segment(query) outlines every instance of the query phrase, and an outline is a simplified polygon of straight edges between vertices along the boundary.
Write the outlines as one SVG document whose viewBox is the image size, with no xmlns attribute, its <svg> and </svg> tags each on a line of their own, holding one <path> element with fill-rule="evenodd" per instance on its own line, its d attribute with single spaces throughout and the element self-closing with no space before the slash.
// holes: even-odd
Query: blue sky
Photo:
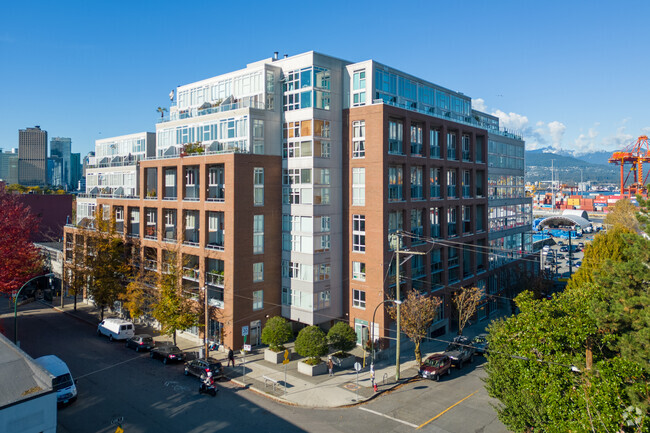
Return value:
<svg viewBox="0 0 650 433">
<path fill-rule="evenodd" d="M 500 116 L 502 125 L 522 132 L 529 148 L 549 146 L 586 151 L 617 149 L 650 132 L 650 47 L 650 33 L 647 29 L 650 2 L 638 1 L 453 1 L 390 2 L 384 1 L 270 2 L 86 1 L 37 1 L 3 2 L 0 8 L 0 81 L 3 85 L 3 99 L 0 103 L 0 148 L 17 147 L 18 129 L 39 125 L 53 136 L 72 137 L 73 151 L 84 154 L 93 149 L 95 139 L 143 131 L 155 131 L 156 107 L 169 105 L 168 92 L 177 86 L 242 68 L 248 63 L 272 56 L 273 51 L 291 55 L 313 50 L 351 61 L 372 59 L 473 97 L 477 108 Z"/>
</svg>

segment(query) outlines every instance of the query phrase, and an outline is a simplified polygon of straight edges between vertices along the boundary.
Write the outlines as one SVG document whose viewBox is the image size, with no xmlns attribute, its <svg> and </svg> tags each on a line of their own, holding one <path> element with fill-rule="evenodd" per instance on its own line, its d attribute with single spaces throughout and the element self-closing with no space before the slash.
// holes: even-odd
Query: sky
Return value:
<svg viewBox="0 0 650 433">
<path fill-rule="evenodd" d="M 548 147 L 581 153 L 619 149 L 650 133 L 650 33 L 647 29 L 650 2 L 621 0 L 616 2 L 572 0 L 517 1 L 328 1 L 324 2 L 190 1 L 10 1 L 0 2 L 0 81 L 4 95 L 0 104 L 0 148 L 7 150 L 18 146 L 18 129 L 40 125 L 52 137 L 71 137 L 73 152 L 89 153 L 98 139 L 144 131 L 155 131 L 158 106 L 169 106 L 169 91 L 179 86 L 239 69 L 252 62 L 271 57 L 274 51 L 293 55 L 312 50 L 354 62 L 371 59 L 472 97 L 474 108 L 499 116 L 502 126 L 521 132 L 529 149 Z"/>
</svg>

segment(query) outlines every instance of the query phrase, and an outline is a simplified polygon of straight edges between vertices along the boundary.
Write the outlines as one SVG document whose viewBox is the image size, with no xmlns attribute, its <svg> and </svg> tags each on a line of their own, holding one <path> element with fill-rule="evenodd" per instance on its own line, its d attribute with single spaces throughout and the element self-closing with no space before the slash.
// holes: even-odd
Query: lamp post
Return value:
<svg viewBox="0 0 650 433">
<path fill-rule="evenodd" d="M 53 273 L 47 273 L 49 274 L 40 275 L 33 278 L 24 283 L 17 293 L 14 299 L 14 343 L 17 344 L 17 301 L 20 294 L 23 289 L 32 281 L 39 278 L 46 277 L 52 277 L 56 275 Z"/>
<path fill-rule="evenodd" d="M 205 314 L 205 318 L 204 341 L 204 346 L 205 360 L 207 361 L 209 357 L 209 344 L 207 336 L 208 334 L 209 320 L 208 297 L 208 287 L 204 285 L 204 295 L 205 299 L 204 304 Z"/>
<path fill-rule="evenodd" d="M 371 359 L 371 367 L 374 368 L 374 356 L 375 352 L 374 345 L 374 339 L 375 315 L 378 308 L 385 303 L 390 302 L 394 303 L 397 305 L 401 305 L 402 301 L 398 300 L 386 299 L 377 305 L 373 313 L 371 335 L 372 356 Z"/>
</svg>

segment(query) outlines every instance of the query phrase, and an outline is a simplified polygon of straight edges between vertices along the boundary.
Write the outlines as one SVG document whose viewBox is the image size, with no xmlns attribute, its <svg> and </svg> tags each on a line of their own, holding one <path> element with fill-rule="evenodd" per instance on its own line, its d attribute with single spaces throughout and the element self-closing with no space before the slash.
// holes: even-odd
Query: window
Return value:
<svg viewBox="0 0 650 433">
<path fill-rule="evenodd" d="M 253 119 L 253 154 L 264 154 L 264 120 L 258 119 Z"/>
<path fill-rule="evenodd" d="M 331 235 L 324 235 L 316 237 L 316 242 L 314 252 L 325 252 L 330 250 L 331 242 Z"/>
<path fill-rule="evenodd" d="M 450 283 L 459 280 L 459 275 L 458 271 L 459 263 L 459 256 L 458 249 L 454 247 L 448 247 L 448 278 Z"/>
<path fill-rule="evenodd" d="M 331 267 L 329 263 L 325 264 L 320 264 L 314 265 L 314 281 L 320 281 L 329 280 L 330 278 L 330 271 Z"/>
<path fill-rule="evenodd" d="M 254 224 L 253 231 L 253 254 L 260 254 L 264 253 L 264 215 L 254 215 L 254 219 L 253 224 Z"/>
<path fill-rule="evenodd" d="M 463 197 L 468 198 L 466 197 L 471 197 L 471 173 L 468 169 L 463 171 L 462 184 L 462 191 Z"/>
<path fill-rule="evenodd" d="M 403 184 L 403 171 L 402 166 L 388 166 L 388 201 L 401 201 L 403 198 L 402 192 Z"/>
<path fill-rule="evenodd" d="M 260 282 L 264 280 L 264 265 L 263 261 L 258 263 L 254 263 L 253 266 L 253 282 Z"/>
<path fill-rule="evenodd" d="M 365 309 L 366 305 L 366 302 L 365 291 L 354 289 L 353 290 L 353 307 L 363 309 Z"/>
<path fill-rule="evenodd" d="M 455 198 L 457 197 L 456 190 L 456 180 L 457 176 L 456 171 L 455 169 L 449 169 L 447 172 L 447 197 L 450 198 Z"/>
<path fill-rule="evenodd" d="M 330 217 L 328 216 L 324 216 L 320 218 L 321 222 L 320 223 L 320 231 L 323 232 L 329 232 L 330 230 Z"/>
<path fill-rule="evenodd" d="M 392 233 L 394 233 L 399 230 L 403 230 L 403 218 L 402 211 L 397 211 L 389 212 L 388 217 L 388 234 L 390 239 Z M 400 248 L 402 245 L 400 242 Z M 392 242 L 391 247 L 392 249 Z"/>
<path fill-rule="evenodd" d="M 353 252 L 365 252 L 366 247 L 365 242 L 365 215 L 353 215 L 353 231 L 352 229 L 353 237 Z"/>
<path fill-rule="evenodd" d="M 463 246 L 463 278 L 467 278 L 473 274 L 472 267 L 471 259 L 472 255 L 472 252 L 474 248 L 472 244 Z"/>
<path fill-rule="evenodd" d="M 365 121 L 354 121 L 353 124 L 353 141 L 352 158 L 365 158 Z"/>
<path fill-rule="evenodd" d="M 327 291 L 320 292 L 316 294 L 317 299 L 316 300 L 316 310 L 319 310 L 330 307 L 331 301 L 331 294 L 330 290 L 325 290 Z"/>
<path fill-rule="evenodd" d="M 471 230 L 471 207 L 469 206 L 462 206 L 462 211 L 463 229 L 463 233 L 469 233 Z"/>
<path fill-rule="evenodd" d="M 432 158 L 440 158 L 441 154 L 440 143 L 440 131 L 436 129 L 430 129 L 430 151 L 429 156 Z"/>
<path fill-rule="evenodd" d="M 484 142 L 484 138 L 481 136 L 477 136 L 476 139 L 476 162 L 483 163 L 485 162 L 484 155 L 484 148 L 483 150 Z"/>
<path fill-rule="evenodd" d="M 471 159 L 470 146 L 470 136 L 468 135 L 462 135 L 462 157 L 463 161 L 470 161 Z"/>
<path fill-rule="evenodd" d="M 412 124 L 410 129 L 411 137 L 411 147 L 410 152 L 412 156 L 422 156 L 423 152 L 423 129 L 421 125 L 417 124 Z"/>
<path fill-rule="evenodd" d="M 457 137 L 455 133 L 448 133 L 447 136 L 447 159 L 453 160 L 457 160 Z"/>
<path fill-rule="evenodd" d="M 353 280 L 364 281 L 366 280 L 366 264 L 362 262 L 353 261 L 352 264 L 352 274 Z"/>
<path fill-rule="evenodd" d="M 454 207 L 450 207 L 447 211 L 447 215 L 448 237 L 452 237 L 457 235 L 456 218 L 456 208 Z"/>
<path fill-rule="evenodd" d="M 260 206 L 264 205 L 264 168 L 254 168 L 254 206 Z"/>
<path fill-rule="evenodd" d="M 411 209 L 411 216 L 410 221 L 411 225 L 410 232 L 418 236 L 424 236 L 423 222 L 422 213 L 421 209 Z M 418 243 L 422 241 L 419 239 L 412 239 L 412 243 Z"/>
<path fill-rule="evenodd" d="M 258 290 L 260 291 L 254 291 L 253 294 L 253 310 L 258 310 L 263 309 L 263 290 Z"/>
<path fill-rule="evenodd" d="M 388 153 L 399 154 L 403 153 L 402 143 L 403 137 L 403 126 L 401 122 L 393 121 L 389 121 L 389 146 Z"/>
<path fill-rule="evenodd" d="M 411 200 L 420 200 L 424 198 L 423 193 L 423 168 L 420 166 L 411 167 Z"/>
<path fill-rule="evenodd" d="M 480 170 L 476 172 L 476 196 L 479 197 L 483 197 L 485 196 L 484 185 L 484 171 Z"/>
<path fill-rule="evenodd" d="M 477 205 L 476 210 L 477 213 L 476 218 L 476 231 L 479 232 L 485 231 L 484 219 L 485 217 L 485 205 L 480 204 L 482 205 Z"/>
<path fill-rule="evenodd" d="M 435 238 L 440 238 L 440 208 L 435 207 L 430 209 L 430 237 Z"/>
<path fill-rule="evenodd" d="M 440 168 L 430 168 L 430 199 L 441 198 L 441 183 Z"/>
<path fill-rule="evenodd" d="M 357 106 L 364 105 L 366 100 L 366 91 L 365 93 L 366 85 L 366 74 L 365 70 L 361 71 L 355 71 L 353 74 L 353 106 Z"/>
<path fill-rule="evenodd" d="M 352 206 L 365 206 L 365 168 L 356 167 L 352 169 Z"/>
</svg>

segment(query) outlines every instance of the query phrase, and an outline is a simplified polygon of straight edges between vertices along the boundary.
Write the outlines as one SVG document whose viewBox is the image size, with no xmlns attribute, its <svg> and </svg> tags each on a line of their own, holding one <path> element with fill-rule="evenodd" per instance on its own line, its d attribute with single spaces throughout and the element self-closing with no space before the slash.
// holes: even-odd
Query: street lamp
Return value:
<svg viewBox="0 0 650 433">
<path fill-rule="evenodd" d="M 390 302 L 394 303 L 397 305 L 401 305 L 402 301 L 398 300 L 386 299 L 377 305 L 373 313 L 371 335 L 372 356 L 371 361 L 371 368 L 375 369 L 374 368 L 374 354 L 375 356 L 374 341 L 375 315 L 378 308 L 385 303 Z"/>
<path fill-rule="evenodd" d="M 49 274 L 40 275 L 33 278 L 24 283 L 17 293 L 14 299 L 14 343 L 17 344 L 17 301 L 20 294 L 23 289 L 32 281 L 39 278 L 46 277 L 52 277 L 56 275 L 53 273 L 47 273 Z"/>
<path fill-rule="evenodd" d="M 205 299 L 204 301 L 205 317 L 204 340 L 204 346 L 205 360 L 207 361 L 209 357 L 209 343 L 207 338 L 209 326 L 209 320 L 208 297 L 208 287 L 204 285 L 204 295 Z"/>
</svg>

